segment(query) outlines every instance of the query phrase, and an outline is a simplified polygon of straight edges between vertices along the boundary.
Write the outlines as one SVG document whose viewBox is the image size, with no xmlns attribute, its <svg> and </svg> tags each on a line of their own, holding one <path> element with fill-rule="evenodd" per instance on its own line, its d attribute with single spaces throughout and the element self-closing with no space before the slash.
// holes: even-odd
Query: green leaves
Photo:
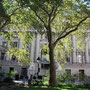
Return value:
<svg viewBox="0 0 90 90">
<path fill-rule="evenodd" d="M 27 47 L 30 43 L 31 45 L 31 41 L 32 42 L 34 37 L 33 36 L 31 33 L 31 32 L 26 31 L 28 32 L 25 31 L 18 34 L 21 35 L 22 40 L 22 44 L 23 46 L 21 47 L 26 48 L 26 45 Z"/>
<path fill-rule="evenodd" d="M 87 22 L 89 22 L 89 20 L 84 23 L 86 24 L 80 24 L 78 27 L 78 23 L 83 19 L 89 16 L 90 10 L 89 11 L 88 1 L 86 4 L 86 0 L 83 1 L 79 0 L 4 0 L 3 3 L 0 3 L 2 6 L 0 7 L 3 7 L 2 10 L 6 11 L 1 14 L 5 13 L 6 16 L 11 15 L 10 19 L 10 23 L 8 27 L 12 29 L 10 32 L 5 35 L 7 40 L 9 40 L 11 43 L 13 40 L 13 35 L 14 37 L 13 29 L 15 29 L 17 34 L 18 34 L 18 38 L 21 38 L 22 36 L 22 41 L 23 47 L 25 50 L 29 43 L 30 44 L 33 39 L 33 37 L 31 33 L 26 33 L 29 31 L 27 30 L 33 29 L 37 30 L 40 34 L 47 33 L 48 33 L 49 28 L 51 28 L 51 34 L 53 37 L 53 32 L 55 37 L 53 41 L 52 39 L 52 45 L 56 39 L 63 36 L 66 34 L 67 37 L 64 39 L 59 39 L 57 44 L 56 46 L 58 49 L 55 48 L 55 59 L 58 58 L 60 58 L 56 60 L 63 60 L 65 59 L 66 51 L 68 52 L 66 53 L 70 55 L 69 51 L 70 52 L 72 52 L 73 47 L 71 47 L 72 45 L 71 37 L 70 36 L 67 35 L 72 35 L 71 34 L 67 34 L 69 32 L 76 28 L 77 28 L 79 32 L 77 32 L 77 37 L 81 35 L 85 38 L 85 34 L 81 32 L 87 27 L 85 27 Z M 75 35 L 76 35 L 75 33 L 71 33 Z M 81 28 L 83 29 L 80 30 L 80 28 Z M 84 46 L 86 45 L 81 45 Z M 4 15 L 3 17 L 5 17 Z"/>
<path fill-rule="evenodd" d="M 16 56 L 17 60 L 18 58 L 18 63 L 21 65 L 26 66 L 24 65 L 29 65 L 31 63 L 30 56 L 29 57 L 30 53 L 25 49 L 19 49 L 16 47 L 17 48 L 13 48 L 8 51 L 8 55 L 9 55 L 11 59 L 13 55 Z"/>
<path fill-rule="evenodd" d="M 6 40 L 10 41 L 9 42 L 8 53 L 8 55 L 11 59 L 13 55 L 18 59 L 18 63 L 21 65 L 29 65 L 32 61 L 30 59 L 30 53 L 27 49 L 27 46 L 30 45 L 33 39 L 33 35 L 29 32 L 28 31 L 26 32 L 24 31 L 20 32 L 16 31 L 18 32 L 13 32 L 11 29 L 9 32 L 5 34 Z M 21 39 L 21 42 L 20 42 L 22 45 L 22 47 L 18 48 L 20 47 L 15 47 L 14 44 L 15 35 L 17 35 L 17 39 L 16 37 L 17 41 L 19 39 Z"/>
<path fill-rule="evenodd" d="M 55 53 L 55 60 L 60 63 L 61 67 L 62 66 L 67 62 L 66 60 L 66 56 L 71 56 L 73 51 L 73 47 L 71 37 L 73 36 L 68 36 L 67 38 L 60 40 L 56 46 L 54 51 Z"/>
</svg>

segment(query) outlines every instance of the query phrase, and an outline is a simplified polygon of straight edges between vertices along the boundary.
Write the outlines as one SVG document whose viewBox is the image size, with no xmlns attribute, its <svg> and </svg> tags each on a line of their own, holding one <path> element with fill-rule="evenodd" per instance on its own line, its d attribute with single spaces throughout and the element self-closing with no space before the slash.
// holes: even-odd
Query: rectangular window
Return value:
<svg viewBox="0 0 90 90">
<path fill-rule="evenodd" d="M 84 70 L 79 70 L 79 74 L 84 75 Z"/>
<path fill-rule="evenodd" d="M 16 60 L 16 56 L 12 55 L 12 60 Z"/>
<path fill-rule="evenodd" d="M 77 52 L 77 62 L 81 64 L 83 64 L 85 61 L 84 56 L 85 58 L 84 52 L 82 50 L 78 50 L 78 48 L 76 52 Z"/>
<path fill-rule="evenodd" d="M 0 73 L 2 71 L 2 67 L 0 65 Z"/>
<path fill-rule="evenodd" d="M 14 71 L 14 67 L 10 67 L 9 69 L 9 73 L 12 71 Z"/>
<path fill-rule="evenodd" d="M 51 64 L 41 64 L 41 68 L 44 69 L 49 69 L 50 65 Z"/>
<path fill-rule="evenodd" d="M 18 47 L 18 43 L 16 42 L 14 42 L 14 47 Z"/>
<path fill-rule="evenodd" d="M 70 58 L 67 54 L 66 59 L 66 60 L 69 64 L 70 62 Z"/>
<path fill-rule="evenodd" d="M 80 81 L 84 80 L 84 74 L 85 76 L 84 70 L 79 70 L 79 79 Z"/>
<path fill-rule="evenodd" d="M 2 53 L 1 51 L 1 60 L 4 60 L 5 58 L 5 53 Z"/>
<path fill-rule="evenodd" d="M 78 58 L 78 62 L 81 63 L 82 63 L 82 57 L 83 56 L 79 55 L 76 57 Z"/>
<path fill-rule="evenodd" d="M 66 72 L 70 75 L 71 75 L 71 69 L 65 69 Z"/>
<path fill-rule="evenodd" d="M 27 76 L 27 68 L 22 68 L 21 73 L 22 76 Z"/>
<path fill-rule="evenodd" d="M 2 46 L 7 47 L 8 45 L 6 41 L 3 41 L 2 44 Z"/>
</svg>

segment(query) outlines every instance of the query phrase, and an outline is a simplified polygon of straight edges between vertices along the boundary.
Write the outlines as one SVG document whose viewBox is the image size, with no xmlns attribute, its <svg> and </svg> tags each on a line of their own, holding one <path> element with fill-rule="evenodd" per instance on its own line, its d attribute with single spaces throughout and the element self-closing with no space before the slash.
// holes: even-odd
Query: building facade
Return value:
<svg viewBox="0 0 90 90">
<path fill-rule="evenodd" d="M 16 78 L 21 77 L 28 76 L 29 79 L 31 75 L 36 76 L 34 75 L 38 76 L 36 75 L 40 76 L 44 76 L 46 72 L 45 68 L 41 66 L 44 66 L 44 64 L 48 64 L 49 66 L 49 62 L 47 62 L 44 56 L 45 55 L 41 55 L 41 47 L 46 44 L 47 44 L 47 40 L 46 40 L 44 35 L 41 35 L 35 31 L 32 32 L 32 33 L 35 38 L 32 42 L 27 48 L 29 50 L 30 54 L 30 57 L 32 61 L 33 59 L 33 63 L 29 65 L 25 66 L 22 66 L 18 64 L 18 61 L 16 57 L 12 56 L 12 58 L 9 58 L 7 51 L 8 51 L 7 48 L 7 47 L 10 48 L 12 47 L 9 45 L 9 41 L 6 40 L 4 35 L 0 36 L 0 72 L 7 73 L 12 72 L 10 71 L 14 70 L 18 73 L 16 73 Z M 13 41 L 14 42 L 14 46 L 20 48 L 18 49 L 22 49 L 21 39 L 23 38 L 18 39 L 17 35 L 15 35 L 15 37 Z"/>
<path fill-rule="evenodd" d="M 77 74 L 82 73 L 89 77 L 90 77 L 90 31 L 86 32 L 88 33 L 88 35 L 86 39 L 85 38 L 86 46 L 85 51 L 83 51 L 78 48 L 77 47 L 77 42 L 78 42 L 77 38 L 73 37 L 75 36 L 72 37 L 74 49 L 74 52 L 72 53 L 72 57 L 70 57 L 66 64 L 65 64 L 63 69 L 59 70 L 61 69 L 57 70 L 57 73 L 62 72 L 68 71 L 72 74 Z"/>
<path fill-rule="evenodd" d="M 18 63 L 18 62 L 17 58 L 13 57 L 10 59 L 7 53 L 7 49 L 3 47 L 10 47 L 9 45 L 9 41 L 5 40 L 5 36 L 4 35 L 0 36 L 0 72 L 8 73 L 13 70 L 17 71 L 16 76 L 17 79 L 20 76 L 28 76 L 29 79 L 31 75 L 35 76 L 36 75 L 41 76 L 45 76 L 46 72 L 46 71 L 48 68 L 50 64 L 46 59 L 45 55 L 42 55 L 42 49 L 41 47 L 46 44 L 48 43 L 46 38 L 45 35 L 41 35 L 35 31 L 32 33 L 35 37 L 35 38 L 29 46 L 27 47 L 30 53 L 31 60 L 33 60 L 33 64 L 26 66 L 20 66 Z M 90 31 L 88 31 L 88 37 L 86 39 L 86 50 L 84 51 L 78 49 L 77 46 L 77 40 L 74 36 L 72 37 L 74 49 L 74 52 L 72 53 L 72 57 L 70 57 L 66 64 L 65 64 L 63 69 L 59 68 L 58 67 L 56 71 L 57 73 L 57 74 L 61 72 L 63 72 L 67 70 L 69 70 L 71 74 L 77 73 L 81 72 L 86 74 L 89 78 L 90 74 L 90 71 L 89 73 L 90 69 Z M 17 48 L 22 49 L 21 38 L 19 40 L 16 36 L 15 39 L 13 41 L 16 47 L 19 47 Z"/>
</svg>

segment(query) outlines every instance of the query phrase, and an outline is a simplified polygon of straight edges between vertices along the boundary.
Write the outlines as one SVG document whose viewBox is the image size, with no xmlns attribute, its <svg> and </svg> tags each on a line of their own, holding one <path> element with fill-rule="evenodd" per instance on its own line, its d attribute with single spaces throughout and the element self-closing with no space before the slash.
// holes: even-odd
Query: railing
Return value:
<svg viewBox="0 0 90 90">
<path fill-rule="evenodd" d="M 69 64 L 90 64 L 90 62 L 80 62 L 82 63 L 78 62 L 66 62 Z"/>
<path fill-rule="evenodd" d="M 90 64 L 90 62 L 81 62 L 83 63 L 77 62 L 68 62 L 65 64 L 80 64 L 85 65 L 86 64 Z"/>
</svg>

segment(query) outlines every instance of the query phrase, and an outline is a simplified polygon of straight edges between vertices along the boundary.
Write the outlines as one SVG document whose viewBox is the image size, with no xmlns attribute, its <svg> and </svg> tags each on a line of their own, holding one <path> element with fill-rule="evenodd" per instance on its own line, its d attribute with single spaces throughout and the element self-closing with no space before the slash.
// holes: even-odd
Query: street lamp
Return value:
<svg viewBox="0 0 90 90">
<path fill-rule="evenodd" d="M 40 71 L 39 64 L 40 60 L 41 60 L 39 56 L 37 59 L 38 68 L 37 75 L 38 76 Z"/>
<path fill-rule="evenodd" d="M 41 60 L 39 56 L 37 59 L 37 63 L 38 62 Z"/>
</svg>

